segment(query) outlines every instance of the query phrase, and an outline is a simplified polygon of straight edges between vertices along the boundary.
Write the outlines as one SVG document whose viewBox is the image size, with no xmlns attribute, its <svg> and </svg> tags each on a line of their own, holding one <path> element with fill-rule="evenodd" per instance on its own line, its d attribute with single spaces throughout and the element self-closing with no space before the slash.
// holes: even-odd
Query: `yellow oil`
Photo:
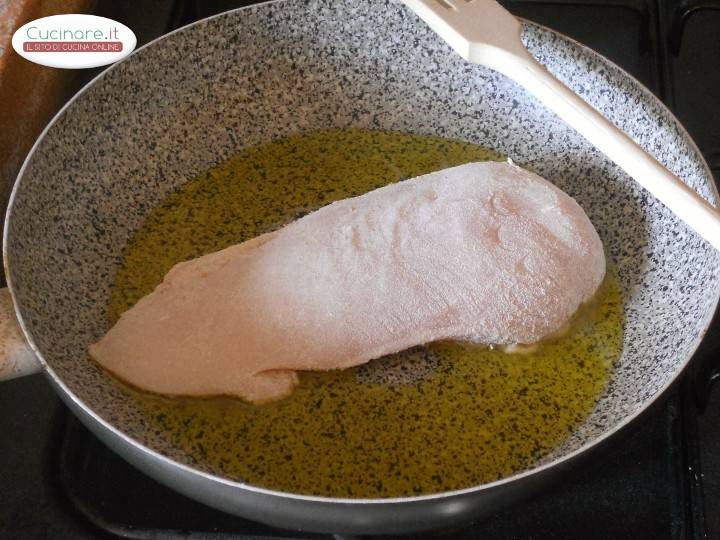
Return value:
<svg viewBox="0 0 720 540">
<path fill-rule="evenodd" d="M 566 334 L 543 343 L 536 351 L 520 355 L 455 343 L 433 343 L 420 352 L 432 356 L 434 369 L 412 383 L 391 378 L 392 384 L 367 377 L 367 367 L 339 371 L 302 373 L 300 386 L 285 400 L 257 406 L 230 398 L 169 398 L 128 389 L 160 433 L 218 474 L 263 487 L 304 494 L 344 497 L 390 497 L 416 495 L 463 488 L 497 479 L 526 468 L 562 441 L 588 415 L 607 383 L 611 368 L 621 351 L 623 304 L 620 288 L 610 272 L 593 302 L 579 311 Z M 248 149 L 181 188 L 156 208 L 128 245 L 111 294 L 111 315 L 113 319 L 152 290 L 175 263 L 252 238 L 332 201 L 364 193 L 382 185 L 470 161 L 501 159 L 497 154 L 471 144 L 434 137 L 354 129 L 315 132 Z"/>
</svg>

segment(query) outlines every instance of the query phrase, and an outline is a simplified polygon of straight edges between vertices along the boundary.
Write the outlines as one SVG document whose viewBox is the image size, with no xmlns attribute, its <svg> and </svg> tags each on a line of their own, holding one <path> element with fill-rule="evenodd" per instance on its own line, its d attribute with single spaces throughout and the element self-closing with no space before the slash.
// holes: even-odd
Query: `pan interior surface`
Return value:
<svg viewBox="0 0 720 540">
<path fill-rule="evenodd" d="M 125 389 L 86 358 L 86 347 L 108 329 L 108 301 L 125 246 L 150 213 L 169 193 L 245 148 L 302 133 L 334 128 L 358 128 L 445 137 L 489 148 L 546 177 L 577 200 L 595 225 L 613 262 L 625 302 L 625 324 L 622 349 L 607 386 L 587 419 L 539 463 L 547 463 L 593 442 L 645 407 L 675 378 L 695 348 L 713 312 L 719 293 L 719 255 L 570 129 L 512 83 L 482 67 L 466 65 L 438 38 L 396 1 L 289 0 L 250 7 L 212 18 L 166 37 L 110 69 L 64 110 L 36 147 L 17 184 L 7 226 L 6 262 L 16 301 L 29 335 L 54 374 L 93 412 L 145 446 L 199 471 L 214 471 L 158 432 Z M 706 198 L 717 202 L 711 176 L 691 140 L 670 113 L 645 89 L 603 58 L 548 30 L 526 24 L 524 38 L 531 53 Z"/>
<path fill-rule="evenodd" d="M 355 369 L 300 373 L 300 385 L 287 399 L 256 406 L 229 397 L 167 398 L 137 391 L 131 392 L 155 429 L 198 461 L 203 461 L 215 474 L 279 491 L 321 496 L 376 498 L 403 497 L 469 488 L 526 469 L 567 437 L 592 410 L 622 349 L 622 297 L 612 269 L 596 298 L 580 310 L 565 333 L 519 355 L 468 343 L 433 343 L 372 361 Z M 167 197 L 150 215 L 129 243 L 116 276 L 111 299 L 111 318 L 115 318 L 156 287 L 173 264 L 259 236 L 332 201 L 359 195 L 386 184 L 463 163 L 501 158 L 480 146 L 443 138 L 352 128 L 311 132 L 246 149 Z"/>
</svg>

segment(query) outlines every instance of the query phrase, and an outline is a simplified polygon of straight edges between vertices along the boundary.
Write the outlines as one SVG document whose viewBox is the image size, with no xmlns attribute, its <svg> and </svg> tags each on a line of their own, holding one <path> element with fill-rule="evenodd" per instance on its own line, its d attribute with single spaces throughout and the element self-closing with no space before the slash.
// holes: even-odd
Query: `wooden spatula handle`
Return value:
<svg viewBox="0 0 720 540">
<path fill-rule="evenodd" d="M 529 56 L 522 55 L 504 62 L 500 71 L 521 85 L 614 162 L 716 248 L 720 250 L 720 212 L 612 123 L 554 76 L 541 64 Z"/>
<path fill-rule="evenodd" d="M 576 130 L 717 249 L 720 250 L 720 214 L 717 209 L 695 192 L 619 129 L 556 78 L 531 56 L 522 43 L 522 27 L 519 21 L 494 0 L 401 0 L 448 43 L 454 50 L 469 62 L 478 63 L 501 72 L 521 85 Z"/>
</svg>

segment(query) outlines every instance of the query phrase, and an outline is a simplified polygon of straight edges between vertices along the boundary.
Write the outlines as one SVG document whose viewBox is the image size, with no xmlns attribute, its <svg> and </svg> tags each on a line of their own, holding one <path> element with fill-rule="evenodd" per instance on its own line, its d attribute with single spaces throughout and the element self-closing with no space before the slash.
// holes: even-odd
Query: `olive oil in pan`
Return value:
<svg viewBox="0 0 720 540">
<path fill-rule="evenodd" d="M 350 370 L 302 373 L 300 386 L 286 399 L 256 407 L 233 398 L 167 398 L 127 388 L 162 434 L 216 473 L 262 487 L 298 493 L 340 497 L 388 497 L 418 495 L 468 487 L 500 478 L 528 467 L 563 440 L 589 413 L 608 382 L 610 371 L 621 350 L 623 318 L 621 291 L 610 271 L 594 301 L 580 310 L 563 336 L 549 340 L 528 354 L 508 354 L 501 350 L 450 342 L 436 343 Z M 463 163 L 500 158 L 497 154 L 476 145 L 434 137 L 354 129 L 313 132 L 245 150 L 169 196 L 153 211 L 127 247 L 111 296 L 111 316 L 113 320 L 156 286 L 173 264 L 253 238 L 332 201 L 362 194 L 383 185 Z"/>
</svg>

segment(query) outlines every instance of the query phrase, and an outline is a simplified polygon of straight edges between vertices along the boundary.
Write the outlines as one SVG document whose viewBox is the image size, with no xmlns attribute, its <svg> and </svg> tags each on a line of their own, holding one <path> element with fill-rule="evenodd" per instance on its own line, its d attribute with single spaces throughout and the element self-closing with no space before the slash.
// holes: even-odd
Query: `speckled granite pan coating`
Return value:
<svg viewBox="0 0 720 540">
<path fill-rule="evenodd" d="M 8 225 L 6 252 L 9 275 L 27 329 L 50 367 L 89 408 L 143 444 L 188 465 L 204 468 L 147 427 L 120 387 L 86 358 L 86 346 L 107 330 L 105 313 L 111 279 L 125 243 L 151 207 L 179 185 L 247 146 L 311 129 L 351 126 L 443 135 L 489 146 L 551 180 L 578 200 L 593 221 L 618 271 L 627 296 L 625 350 L 608 390 L 589 420 L 546 460 L 580 448 L 642 409 L 674 378 L 689 357 L 711 315 L 718 296 L 719 255 L 565 125 L 508 80 L 482 67 L 467 65 L 396 0 L 286 0 L 231 12 L 181 30 L 143 49 L 107 71 L 62 113 L 36 148 L 18 183 Z M 555 73 L 701 193 L 715 202 L 711 177 L 694 145 L 667 110 L 648 92 L 603 58 L 547 30 L 528 24 L 524 36 L 529 49 Z"/>
</svg>

